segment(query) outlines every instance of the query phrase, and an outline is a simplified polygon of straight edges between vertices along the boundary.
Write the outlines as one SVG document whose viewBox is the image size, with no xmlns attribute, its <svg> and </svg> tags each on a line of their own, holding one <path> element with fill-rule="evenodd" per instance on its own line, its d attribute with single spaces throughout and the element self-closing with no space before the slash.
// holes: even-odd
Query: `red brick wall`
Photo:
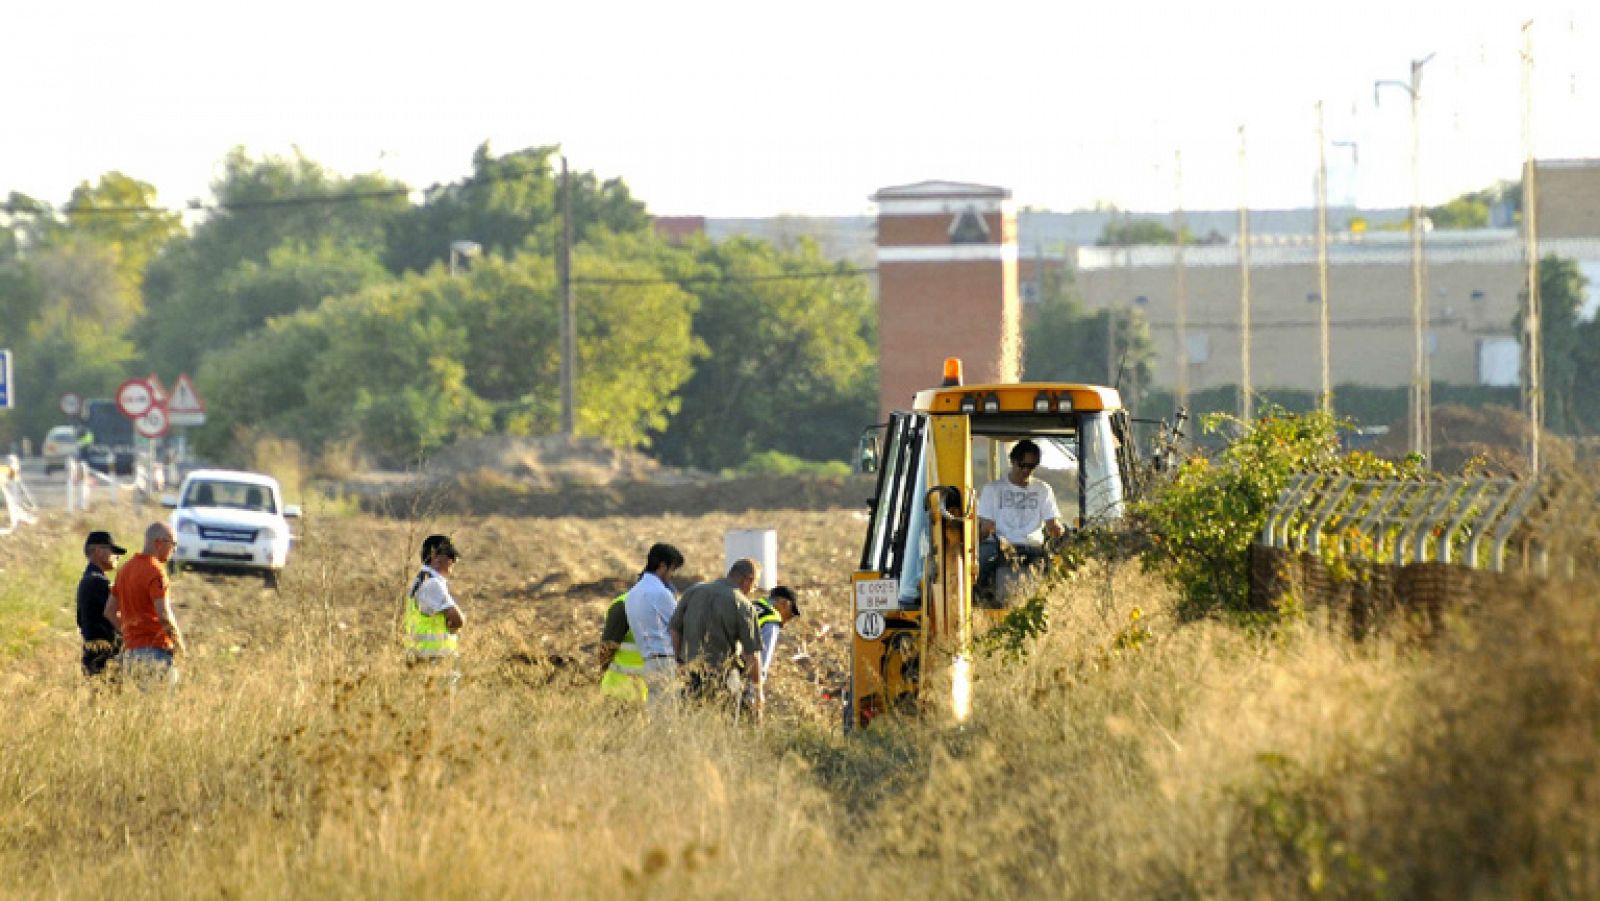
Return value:
<svg viewBox="0 0 1600 901">
<path fill-rule="evenodd" d="M 1015 363 L 1006 361 L 1009 329 L 1014 343 L 1019 313 L 1016 291 L 1016 263 L 995 260 L 947 262 L 884 262 L 879 265 L 880 303 L 880 413 L 908 407 L 916 391 L 939 386 L 944 358 L 955 356 L 963 359 L 967 383 L 1014 381 L 1017 376 Z"/>
</svg>

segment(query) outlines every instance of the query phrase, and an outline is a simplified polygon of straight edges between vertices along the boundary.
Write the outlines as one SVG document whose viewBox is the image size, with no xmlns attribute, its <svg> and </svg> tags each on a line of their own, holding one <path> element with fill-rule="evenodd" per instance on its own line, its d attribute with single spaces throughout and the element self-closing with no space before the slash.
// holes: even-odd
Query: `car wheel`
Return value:
<svg viewBox="0 0 1600 901">
<path fill-rule="evenodd" d="M 275 570 L 268 570 L 263 573 L 263 580 L 266 587 L 270 589 L 277 590 L 279 586 L 279 573 Z"/>
</svg>

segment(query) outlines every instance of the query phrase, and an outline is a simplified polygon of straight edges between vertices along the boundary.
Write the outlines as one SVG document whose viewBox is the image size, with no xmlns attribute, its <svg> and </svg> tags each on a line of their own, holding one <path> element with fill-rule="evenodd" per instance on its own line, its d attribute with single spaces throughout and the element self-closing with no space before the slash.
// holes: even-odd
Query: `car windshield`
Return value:
<svg viewBox="0 0 1600 901">
<path fill-rule="evenodd" d="M 198 480 L 190 483 L 184 495 L 181 505 L 185 507 L 220 507 L 276 513 L 273 492 L 265 485 L 219 480 Z"/>
</svg>

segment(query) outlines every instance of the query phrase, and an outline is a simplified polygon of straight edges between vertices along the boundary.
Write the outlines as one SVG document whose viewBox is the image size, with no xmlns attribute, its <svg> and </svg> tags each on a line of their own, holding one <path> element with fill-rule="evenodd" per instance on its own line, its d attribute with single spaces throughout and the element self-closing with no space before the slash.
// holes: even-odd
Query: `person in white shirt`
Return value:
<svg viewBox="0 0 1600 901">
<path fill-rule="evenodd" d="M 1008 456 L 1012 465 L 1006 477 L 987 484 L 981 490 L 978 503 L 979 547 L 979 586 L 989 586 L 994 572 L 1005 558 L 1016 549 L 1029 549 L 1035 557 L 1041 552 L 1046 536 L 1057 537 L 1064 533 L 1053 491 L 1049 483 L 1032 478 L 1042 456 L 1039 445 L 1025 438 L 1014 445 Z"/>
<path fill-rule="evenodd" d="M 684 564 L 683 555 L 671 544 L 657 543 L 649 549 L 644 572 L 625 596 L 624 605 L 629 626 L 640 654 L 644 659 L 644 675 L 648 688 L 648 704 L 653 706 L 670 702 L 676 693 L 677 668 L 669 626 L 678 600 L 669 580 Z"/>
</svg>

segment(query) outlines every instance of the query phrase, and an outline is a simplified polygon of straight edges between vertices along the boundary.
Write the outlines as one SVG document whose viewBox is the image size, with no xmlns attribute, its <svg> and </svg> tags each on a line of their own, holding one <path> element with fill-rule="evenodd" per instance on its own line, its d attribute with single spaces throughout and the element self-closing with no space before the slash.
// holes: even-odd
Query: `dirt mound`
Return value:
<svg viewBox="0 0 1600 901">
<path fill-rule="evenodd" d="M 1493 476 L 1524 475 L 1527 469 L 1524 445 L 1528 422 L 1519 411 L 1503 406 L 1468 407 L 1459 405 L 1442 405 L 1434 408 L 1432 415 L 1433 470 L 1440 473 L 1455 473 L 1474 460 L 1484 474 Z M 1547 465 L 1558 467 L 1570 465 L 1575 457 L 1570 440 L 1546 432 L 1540 445 Z M 1407 423 L 1403 420 L 1391 425 L 1389 434 L 1373 451 L 1383 456 L 1398 458 L 1406 455 Z"/>
<path fill-rule="evenodd" d="M 665 466 L 637 451 L 613 447 L 596 438 L 556 436 L 517 436 L 496 435 L 465 439 L 435 453 L 424 465 L 422 475 L 427 480 L 450 480 L 482 472 L 498 473 L 530 488 L 547 490 L 569 486 L 597 486 L 620 482 L 680 483 L 692 479 L 692 475 Z"/>
<path fill-rule="evenodd" d="M 808 510 L 863 509 L 874 488 L 872 477 L 753 476 L 730 478 L 705 477 L 699 480 L 673 483 L 616 480 L 601 484 L 570 483 L 553 485 L 511 477 L 487 468 L 449 478 L 391 486 L 382 492 L 363 494 L 364 508 L 385 515 L 413 516 L 417 512 L 528 517 L 676 515 L 693 516 L 711 512 L 735 513 L 759 510 Z"/>
</svg>

